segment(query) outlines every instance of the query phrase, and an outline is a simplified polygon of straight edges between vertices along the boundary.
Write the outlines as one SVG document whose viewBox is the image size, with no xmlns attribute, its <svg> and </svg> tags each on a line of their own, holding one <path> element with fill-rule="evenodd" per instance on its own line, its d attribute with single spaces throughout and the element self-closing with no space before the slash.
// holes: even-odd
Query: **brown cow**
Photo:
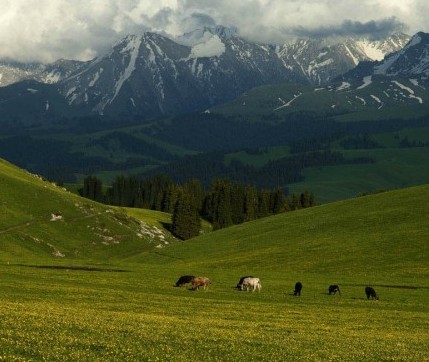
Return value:
<svg viewBox="0 0 429 362">
<path fill-rule="evenodd" d="M 201 287 L 203 287 L 204 290 L 208 288 L 208 287 L 211 282 L 210 282 L 209 278 L 205 277 L 194 277 L 192 281 L 192 290 L 197 290 Z"/>
</svg>

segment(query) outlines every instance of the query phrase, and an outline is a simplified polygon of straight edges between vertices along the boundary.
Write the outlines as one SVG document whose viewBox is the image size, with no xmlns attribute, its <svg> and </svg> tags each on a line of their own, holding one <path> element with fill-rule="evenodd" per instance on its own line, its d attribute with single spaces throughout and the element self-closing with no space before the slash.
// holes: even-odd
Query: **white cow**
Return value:
<svg viewBox="0 0 429 362">
<path fill-rule="evenodd" d="M 247 291 L 252 290 L 253 293 L 256 289 L 260 292 L 262 286 L 259 278 L 252 277 L 248 277 L 244 279 L 241 285 L 241 290 L 245 290 Z"/>
</svg>

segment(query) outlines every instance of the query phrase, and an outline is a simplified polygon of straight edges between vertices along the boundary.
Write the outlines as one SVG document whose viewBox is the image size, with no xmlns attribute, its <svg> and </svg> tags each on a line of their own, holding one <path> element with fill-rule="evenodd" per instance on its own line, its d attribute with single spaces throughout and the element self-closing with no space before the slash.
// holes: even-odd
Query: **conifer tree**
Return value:
<svg viewBox="0 0 429 362">
<path fill-rule="evenodd" d="M 101 180 L 94 176 L 89 176 L 84 179 L 84 185 L 82 190 L 81 188 L 81 194 L 82 196 L 96 201 L 101 202 L 103 201 L 102 182 Z"/>
<path fill-rule="evenodd" d="M 231 201 L 231 206 L 232 220 L 233 224 L 239 224 L 244 222 L 246 217 L 245 212 L 245 197 L 244 188 L 240 183 L 236 183 L 232 186 Z"/>
<path fill-rule="evenodd" d="M 284 204 L 285 202 L 284 197 L 285 199 L 284 194 L 281 190 L 277 189 L 276 191 L 272 192 L 271 191 L 270 202 L 270 209 L 271 213 L 276 214 L 280 213 L 284 211 Z"/>
<path fill-rule="evenodd" d="M 225 228 L 233 224 L 232 218 L 231 197 L 231 181 L 224 179 L 215 181 L 213 189 L 213 229 L 218 229 Z"/>
<path fill-rule="evenodd" d="M 257 191 L 255 187 L 253 186 L 246 186 L 244 193 L 244 205 L 245 221 L 249 221 L 254 220 L 257 218 L 258 201 Z"/>
<path fill-rule="evenodd" d="M 267 190 L 260 190 L 258 194 L 258 216 L 259 218 L 264 217 L 270 215 L 270 192 Z"/>
<path fill-rule="evenodd" d="M 187 181 L 183 184 L 183 188 L 185 192 L 189 194 L 192 198 L 194 203 L 195 208 L 200 212 L 202 208 L 204 197 L 205 194 L 202 186 L 200 181 L 195 179 L 194 179 Z"/>
<path fill-rule="evenodd" d="M 164 199 L 162 205 L 162 211 L 173 214 L 175 206 L 177 202 L 181 191 L 181 187 L 179 185 L 175 184 L 171 184 L 168 188 L 164 195 Z"/>
<path fill-rule="evenodd" d="M 189 239 L 198 235 L 201 227 L 201 221 L 200 216 L 198 211 L 195 207 L 195 203 L 192 196 L 182 190 L 179 196 L 175 206 L 174 211 L 172 215 L 172 233 L 177 237 L 183 240 Z"/>
</svg>

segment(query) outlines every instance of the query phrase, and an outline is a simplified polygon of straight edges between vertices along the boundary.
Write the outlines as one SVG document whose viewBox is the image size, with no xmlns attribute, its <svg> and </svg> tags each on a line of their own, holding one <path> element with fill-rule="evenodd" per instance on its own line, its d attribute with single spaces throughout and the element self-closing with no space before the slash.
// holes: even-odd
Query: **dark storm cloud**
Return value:
<svg viewBox="0 0 429 362">
<path fill-rule="evenodd" d="M 308 37 L 313 38 L 322 37 L 337 36 L 341 37 L 346 36 L 366 36 L 372 39 L 379 39 L 396 32 L 402 32 L 406 30 L 407 26 L 394 17 L 377 21 L 372 20 L 364 23 L 358 21 L 344 20 L 339 26 L 322 27 L 311 29 L 300 27 L 293 28 L 291 32 L 299 37 Z"/>
</svg>

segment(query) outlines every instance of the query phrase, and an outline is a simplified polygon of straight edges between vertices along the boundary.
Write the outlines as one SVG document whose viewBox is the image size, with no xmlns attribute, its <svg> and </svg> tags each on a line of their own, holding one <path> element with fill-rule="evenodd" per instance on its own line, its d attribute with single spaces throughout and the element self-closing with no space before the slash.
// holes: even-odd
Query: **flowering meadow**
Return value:
<svg viewBox="0 0 429 362">
<path fill-rule="evenodd" d="M 342 295 L 328 295 L 322 283 L 324 277 L 308 275 L 301 297 L 294 297 L 292 293 L 293 283 L 277 279 L 277 275 L 266 275 L 261 293 L 241 292 L 233 288 L 236 282 L 232 272 L 213 271 L 212 283 L 208 290 L 191 291 L 186 287 L 177 288 L 173 286 L 177 275 L 173 267 L 130 265 L 120 271 L 96 271 L 68 269 L 38 268 L 20 265 L 0 265 L 0 361 L 276 361 L 420 361 L 429 360 L 428 288 L 377 287 L 381 300 L 367 300 L 364 294 L 364 287 L 353 283 L 342 285 Z"/>
</svg>

